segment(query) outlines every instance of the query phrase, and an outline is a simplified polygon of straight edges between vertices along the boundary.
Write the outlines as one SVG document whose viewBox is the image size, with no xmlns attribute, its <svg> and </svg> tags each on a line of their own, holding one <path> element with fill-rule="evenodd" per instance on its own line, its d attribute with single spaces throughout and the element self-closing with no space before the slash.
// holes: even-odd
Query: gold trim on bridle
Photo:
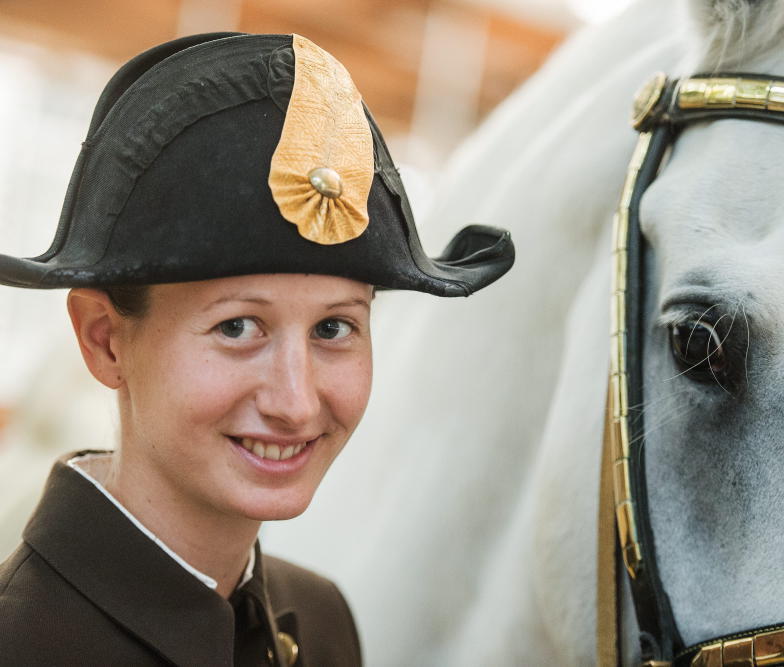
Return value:
<svg viewBox="0 0 784 667">
<path fill-rule="evenodd" d="M 613 239 L 610 311 L 611 315 L 610 386 L 609 396 L 611 412 L 610 442 L 613 461 L 613 490 L 617 527 L 623 561 L 631 578 L 635 579 L 642 559 L 630 482 L 630 440 L 626 343 L 626 302 L 628 290 L 627 266 L 628 262 L 629 212 L 632 196 L 642 164 L 650 146 L 652 134 L 646 131 L 640 135 L 627 172 L 618 208 L 613 220 Z"/>
<path fill-rule="evenodd" d="M 677 89 L 677 106 L 682 109 L 717 109 L 744 108 L 778 112 L 784 111 L 784 80 L 762 79 L 739 77 L 695 77 L 682 80 Z"/>
<path fill-rule="evenodd" d="M 760 667 L 784 664 L 784 629 L 772 630 L 743 637 L 731 637 L 702 645 L 697 653 L 690 663 L 691 667 L 721 667 L 727 665 L 731 665 L 739 667 Z"/>
</svg>

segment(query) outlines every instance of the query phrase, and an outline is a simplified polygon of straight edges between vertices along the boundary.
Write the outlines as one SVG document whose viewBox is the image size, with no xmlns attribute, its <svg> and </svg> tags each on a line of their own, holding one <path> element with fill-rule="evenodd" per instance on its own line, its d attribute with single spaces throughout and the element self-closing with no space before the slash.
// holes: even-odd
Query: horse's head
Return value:
<svg viewBox="0 0 784 667">
<path fill-rule="evenodd" d="M 648 244 L 644 264 L 643 371 L 644 451 L 651 522 L 660 577 L 670 600 L 675 621 L 686 645 L 741 631 L 784 622 L 784 570 L 780 567 L 784 530 L 784 292 L 784 190 L 780 186 L 784 152 L 784 124 L 746 119 L 723 119 L 687 124 L 678 136 L 659 174 L 643 196 L 640 208 L 640 226 Z M 784 2 L 769 0 L 695 0 L 691 3 L 698 37 L 691 73 L 729 70 L 765 74 L 784 81 Z"/>
</svg>

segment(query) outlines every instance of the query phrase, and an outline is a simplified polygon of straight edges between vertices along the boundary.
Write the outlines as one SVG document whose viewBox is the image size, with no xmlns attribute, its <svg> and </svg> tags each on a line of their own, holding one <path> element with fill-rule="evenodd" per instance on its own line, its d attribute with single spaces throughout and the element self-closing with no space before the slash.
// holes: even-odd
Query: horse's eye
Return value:
<svg viewBox="0 0 784 667">
<path fill-rule="evenodd" d="M 721 385 L 721 377 L 726 373 L 728 362 L 722 339 L 713 324 L 703 320 L 687 320 L 670 326 L 670 338 L 672 353 L 677 365 L 682 373 L 687 374 L 691 379 L 701 382 L 718 381 Z"/>
</svg>

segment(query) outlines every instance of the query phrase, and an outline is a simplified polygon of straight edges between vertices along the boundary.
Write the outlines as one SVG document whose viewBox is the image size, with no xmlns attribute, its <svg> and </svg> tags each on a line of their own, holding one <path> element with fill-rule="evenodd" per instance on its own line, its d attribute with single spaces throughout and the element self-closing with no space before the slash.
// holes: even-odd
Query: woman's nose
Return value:
<svg viewBox="0 0 784 667">
<path fill-rule="evenodd" d="M 307 341 L 284 340 L 274 346 L 270 353 L 260 388 L 256 394 L 256 404 L 259 411 L 264 417 L 274 420 L 289 429 L 306 428 L 320 413 L 321 403 L 314 371 L 312 355 Z"/>
</svg>

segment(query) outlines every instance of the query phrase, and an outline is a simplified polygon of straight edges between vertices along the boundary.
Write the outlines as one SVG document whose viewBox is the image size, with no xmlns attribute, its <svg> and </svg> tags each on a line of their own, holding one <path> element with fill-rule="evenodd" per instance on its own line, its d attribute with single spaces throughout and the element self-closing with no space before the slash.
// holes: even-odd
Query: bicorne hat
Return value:
<svg viewBox="0 0 784 667">
<path fill-rule="evenodd" d="M 379 130 L 342 64 L 302 36 L 219 33 L 177 39 L 141 54 L 122 67 L 109 82 L 98 103 L 69 185 L 55 238 L 47 252 L 31 259 L 0 255 L 0 283 L 29 288 L 92 287 L 189 281 L 258 273 L 313 273 L 342 276 L 385 288 L 418 290 L 444 296 L 465 296 L 489 284 L 507 272 L 515 259 L 509 232 L 486 226 L 472 225 L 460 231 L 439 258 L 424 255 L 404 188 Z"/>
</svg>

